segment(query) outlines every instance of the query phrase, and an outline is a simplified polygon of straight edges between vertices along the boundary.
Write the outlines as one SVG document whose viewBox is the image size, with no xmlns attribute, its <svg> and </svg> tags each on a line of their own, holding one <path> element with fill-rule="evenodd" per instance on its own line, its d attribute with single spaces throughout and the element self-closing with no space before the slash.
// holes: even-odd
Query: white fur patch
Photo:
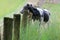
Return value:
<svg viewBox="0 0 60 40">
<path fill-rule="evenodd" d="M 46 11 L 49 16 L 50 11 L 49 13 L 49 10 L 45 9 L 42 9 Z"/>
<path fill-rule="evenodd" d="M 39 8 L 36 9 L 40 12 L 40 16 L 41 15 L 43 14 L 43 10 Z"/>
</svg>

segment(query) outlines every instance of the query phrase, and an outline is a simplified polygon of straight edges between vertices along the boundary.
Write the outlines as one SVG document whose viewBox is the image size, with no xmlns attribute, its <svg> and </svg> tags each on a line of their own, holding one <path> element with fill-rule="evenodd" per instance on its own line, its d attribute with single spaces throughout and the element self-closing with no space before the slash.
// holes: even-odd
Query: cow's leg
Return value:
<svg viewBox="0 0 60 40">
<path fill-rule="evenodd" d="M 48 28 L 49 28 L 51 21 L 50 16 L 49 19 L 47 23 Z"/>
<path fill-rule="evenodd" d="M 41 23 L 41 18 L 39 18 L 39 27 Z"/>
<path fill-rule="evenodd" d="M 50 22 L 48 21 L 49 22 L 45 22 L 43 23 L 44 29 L 48 29 L 49 27 Z"/>
<path fill-rule="evenodd" d="M 49 28 L 50 24 L 50 19 L 46 22 L 44 22 L 44 29 L 45 29 Z"/>
<path fill-rule="evenodd" d="M 43 28 L 46 29 L 47 27 L 47 23 L 45 22 L 43 22 Z"/>
<path fill-rule="evenodd" d="M 42 27 L 43 21 L 43 17 L 40 17 L 39 21 L 39 23 L 40 21 L 39 26 Z"/>
<path fill-rule="evenodd" d="M 33 25 L 35 21 L 32 19 L 32 23 Z"/>
<path fill-rule="evenodd" d="M 32 24 L 34 24 L 35 20 L 35 16 L 32 16 Z"/>
</svg>

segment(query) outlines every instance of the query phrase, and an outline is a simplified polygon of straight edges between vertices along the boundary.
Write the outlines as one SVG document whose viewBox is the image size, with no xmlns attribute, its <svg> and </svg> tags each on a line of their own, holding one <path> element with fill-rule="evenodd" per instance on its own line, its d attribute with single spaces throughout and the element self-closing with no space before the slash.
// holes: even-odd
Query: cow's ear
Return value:
<svg viewBox="0 0 60 40">
<path fill-rule="evenodd" d="M 32 5 L 33 4 L 29 5 L 32 6 Z"/>
<path fill-rule="evenodd" d="M 29 6 L 29 4 L 26 5 Z"/>
</svg>

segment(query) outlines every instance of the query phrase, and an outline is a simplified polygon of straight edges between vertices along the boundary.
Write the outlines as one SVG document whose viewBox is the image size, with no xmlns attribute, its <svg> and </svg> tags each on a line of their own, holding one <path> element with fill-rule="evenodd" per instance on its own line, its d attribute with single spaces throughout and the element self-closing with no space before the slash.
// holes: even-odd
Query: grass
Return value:
<svg viewBox="0 0 60 40">
<path fill-rule="evenodd" d="M 46 30 L 46 32 L 44 32 L 44 35 L 42 34 L 42 37 L 41 38 L 42 40 L 60 40 L 59 36 L 60 37 L 60 33 L 59 30 L 60 30 L 60 25 L 59 24 L 60 24 L 60 21 L 58 21 L 60 16 L 60 12 L 59 12 L 60 8 L 59 7 L 60 7 L 60 5 L 59 4 L 46 4 L 45 6 L 42 7 L 46 7 L 47 6 L 47 8 L 49 8 L 51 12 L 51 24 L 49 28 L 49 30 Z M 46 38 L 48 39 L 46 39 L 44 38 L 44 35 L 45 35 Z M 45 34 L 45 33 L 47 33 Z"/>
<path fill-rule="evenodd" d="M 21 31 L 20 39 L 21 37 L 21 40 L 60 40 L 60 4 L 51 4 L 47 3 L 49 4 L 45 4 L 44 3 L 43 8 L 49 9 L 51 13 L 51 19 L 50 26 L 46 29 L 42 29 L 40 28 L 39 30 L 39 26 L 38 23 L 40 22 L 35 22 L 35 24 L 33 26 L 32 23 L 29 27 L 29 24 L 26 28 L 26 30 L 23 30 L 22 26 L 20 29 Z M 38 31 L 37 32 L 37 30 L 38 30 Z M 24 32 L 25 31 L 27 32 Z"/>
<path fill-rule="evenodd" d="M 4 16 L 8 14 L 8 15 L 15 11 L 20 5 L 20 7 L 27 1 L 25 0 L 0 0 L 0 19 L 4 17 Z"/>
</svg>

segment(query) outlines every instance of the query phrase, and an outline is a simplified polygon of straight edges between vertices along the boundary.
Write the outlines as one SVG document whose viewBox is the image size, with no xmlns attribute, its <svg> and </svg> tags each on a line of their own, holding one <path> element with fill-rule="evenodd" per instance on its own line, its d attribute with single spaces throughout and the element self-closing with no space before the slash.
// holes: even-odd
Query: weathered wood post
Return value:
<svg viewBox="0 0 60 40">
<path fill-rule="evenodd" d="M 8 17 L 4 17 L 4 27 L 3 36 L 3 40 L 12 40 L 12 31 L 13 23 L 13 19 Z"/>
<path fill-rule="evenodd" d="M 21 33 L 22 31 L 21 36 L 22 34 L 22 40 L 27 40 L 26 37 L 27 31 L 26 33 L 27 28 L 27 24 L 28 18 L 28 11 L 26 10 L 24 10 L 22 18 L 22 28 Z"/>
<path fill-rule="evenodd" d="M 28 12 L 29 14 L 28 10 L 24 10 L 22 20 L 22 29 L 23 27 L 22 31 L 23 35 L 26 31 L 26 29 L 28 25 Z"/>
<path fill-rule="evenodd" d="M 22 27 L 26 28 L 25 27 L 27 26 L 27 24 L 28 12 L 26 9 L 23 14 L 22 23 Z"/>
<path fill-rule="evenodd" d="M 20 39 L 20 34 L 19 36 L 20 32 L 20 16 L 21 18 L 20 14 L 14 14 L 14 39 L 12 40 L 20 40 L 19 37 Z"/>
</svg>

